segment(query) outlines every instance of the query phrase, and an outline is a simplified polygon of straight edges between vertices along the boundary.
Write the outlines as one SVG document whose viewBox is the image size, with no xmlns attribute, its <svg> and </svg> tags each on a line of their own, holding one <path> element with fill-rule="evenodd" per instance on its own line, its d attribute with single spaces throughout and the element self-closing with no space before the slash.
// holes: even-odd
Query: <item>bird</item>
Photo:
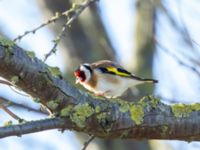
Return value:
<svg viewBox="0 0 200 150">
<path fill-rule="evenodd" d="M 76 78 L 76 84 L 80 84 L 89 91 L 94 93 L 97 96 L 102 96 L 109 99 L 114 98 L 116 98 L 122 96 L 125 91 L 129 88 L 136 85 L 146 83 L 158 83 L 158 80 L 150 79 L 145 79 L 137 76 L 124 69 L 123 67 L 116 63 L 112 61 L 108 60 L 101 60 L 90 64 L 88 63 L 84 63 L 79 65 L 78 68 L 74 71 L 74 75 Z"/>
</svg>

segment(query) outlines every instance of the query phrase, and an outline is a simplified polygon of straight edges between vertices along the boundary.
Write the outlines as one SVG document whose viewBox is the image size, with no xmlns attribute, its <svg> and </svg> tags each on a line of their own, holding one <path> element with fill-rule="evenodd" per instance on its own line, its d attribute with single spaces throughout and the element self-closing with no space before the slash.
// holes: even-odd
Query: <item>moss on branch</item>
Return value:
<svg viewBox="0 0 200 150">
<path fill-rule="evenodd" d="M 200 111 L 200 104 L 198 103 L 194 104 L 196 103 L 192 104 L 185 104 L 179 103 L 181 104 L 177 104 L 171 105 L 171 107 L 172 111 L 175 117 L 179 118 L 184 117 L 190 117 L 188 116 L 192 113 L 190 112 L 196 111 Z"/>
</svg>

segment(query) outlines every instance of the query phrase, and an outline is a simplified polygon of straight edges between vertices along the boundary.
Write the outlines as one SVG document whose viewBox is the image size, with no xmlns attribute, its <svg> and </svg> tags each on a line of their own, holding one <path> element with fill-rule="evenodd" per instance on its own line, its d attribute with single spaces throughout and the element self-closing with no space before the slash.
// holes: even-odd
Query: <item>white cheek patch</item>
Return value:
<svg viewBox="0 0 200 150">
<path fill-rule="evenodd" d="M 84 82 L 88 82 L 91 78 L 91 73 L 86 67 L 82 66 L 80 68 L 81 71 L 84 71 L 86 78 Z"/>
</svg>

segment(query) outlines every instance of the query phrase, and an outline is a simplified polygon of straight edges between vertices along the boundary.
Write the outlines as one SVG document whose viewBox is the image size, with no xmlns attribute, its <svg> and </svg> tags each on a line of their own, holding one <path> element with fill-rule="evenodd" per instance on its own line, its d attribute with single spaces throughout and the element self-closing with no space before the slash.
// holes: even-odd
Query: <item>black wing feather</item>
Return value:
<svg viewBox="0 0 200 150">
<path fill-rule="evenodd" d="M 97 68 L 103 73 L 108 73 L 109 74 L 116 75 L 116 73 L 110 71 L 106 68 L 102 67 Z"/>
</svg>

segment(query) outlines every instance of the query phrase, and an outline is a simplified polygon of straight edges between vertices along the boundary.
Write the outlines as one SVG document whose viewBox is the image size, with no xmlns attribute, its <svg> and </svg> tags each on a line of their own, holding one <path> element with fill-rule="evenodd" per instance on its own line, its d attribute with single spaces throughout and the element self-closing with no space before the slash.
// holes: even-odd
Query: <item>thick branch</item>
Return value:
<svg viewBox="0 0 200 150">
<path fill-rule="evenodd" d="M 52 75 L 49 70 L 47 65 L 46 65 L 36 58 L 29 57 L 26 52 L 14 44 L 10 44 L 10 41 L 3 39 L 0 40 L 0 75 L 10 81 L 15 77 L 16 80 L 15 84 L 24 91 L 35 97 L 39 98 L 41 103 L 50 108 L 52 112 L 56 112 L 65 119 L 50 119 L 51 123 L 47 123 L 44 121 L 32 122 L 20 125 L 15 125 L 8 127 L 4 127 L 0 128 L 0 133 L 1 137 L 30 133 L 45 130 L 57 128 L 65 128 L 83 132 L 105 138 L 128 138 L 141 139 L 145 138 L 152 139 L 168 139 L 191 140 L 200 140 L 200 118 L 199 114 L 200 106 L 199 104 L 193 105 L 180 105 L 170 106 L 163 104 L 153 97 L 146 97 L 138 102 L 134 103 L 127 102 L 120 100 L 108 100 L 101 98 L 95 98 L 86 93 L 79 90 L 72 86 L 66 81 Z"/>
</svg>

